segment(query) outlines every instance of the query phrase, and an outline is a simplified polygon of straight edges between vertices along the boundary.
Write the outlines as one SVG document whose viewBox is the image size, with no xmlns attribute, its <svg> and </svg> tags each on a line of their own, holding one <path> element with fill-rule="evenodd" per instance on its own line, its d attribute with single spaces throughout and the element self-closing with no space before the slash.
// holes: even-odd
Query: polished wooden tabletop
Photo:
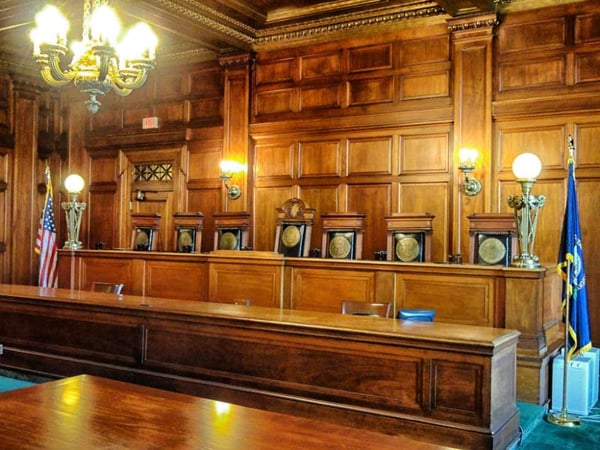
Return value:
<svg viewBox="0 0 600 450">
<path fill-rule="evenodd" d="M 255 449 L 301 449 L 305 450 L 332 449 L 407 449 L 424 450 L 448 448 L 413 440 L 403 436 L 392 436 L 289 415 L 274 413 L 206 399 L 88 375 L 81 375 L 0 394 L 0 448 L 13 450 L 30 449 L 214 449 L 250 450 Z"/>
</svg>

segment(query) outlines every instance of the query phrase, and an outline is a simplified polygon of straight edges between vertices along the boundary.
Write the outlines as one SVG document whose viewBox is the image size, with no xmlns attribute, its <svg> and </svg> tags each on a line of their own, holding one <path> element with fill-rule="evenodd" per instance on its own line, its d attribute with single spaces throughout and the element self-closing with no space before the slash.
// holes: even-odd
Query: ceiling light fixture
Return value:
<svg viewBox="0 0 600 450">
<path fill-rule="evenodd" d="M 68 49 L 66 40 L 69 22 L 56 7 L 48 5 L 35 16 L 36 28 L 32 30 L 30 37 L 33 42 L 33 59 L 41 65 L 41 74 L 45 81 L 52 86 L 64 86 L 71 82 L 90 98 L 85 103 L 89 112 L 96 113 L 101 105 L 96 96 L 104 95 L 112 90 L 119 95 L 125 96 L 145 84 L 149 71 L 155 68 L 155 50 L 158 39 L 147 24 L 140 22 L 133 26 L 120 42 L 116 42 L 120 32 L 120 22 L 114 10 L 107 5 L 107 0 L 84 0 L 82 35 L 82 42 L 73 42 Z M 61 66 L 69 53 L 73 58 L 64 71 Z"/>
</svg>

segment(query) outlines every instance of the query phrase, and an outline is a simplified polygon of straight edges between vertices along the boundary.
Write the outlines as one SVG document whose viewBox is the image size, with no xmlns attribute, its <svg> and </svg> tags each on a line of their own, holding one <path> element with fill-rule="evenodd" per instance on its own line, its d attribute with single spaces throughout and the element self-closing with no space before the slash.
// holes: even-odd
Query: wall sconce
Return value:
<svg viewBox="0 0 600 450">
<path fill-rule="evenodd" d="M 236 174 L 245 170 L 245 166 L 235 161 L 228 160 L 224 160 L 220 162 L 221 174 L 220 179 L 222 180 L 227 191 L 227 196 L 231 199 L 238 199 L 241 195 L 241 191 L 240 187 L 234 184 L 230 184 L 230 179 Z"/>
<path fill-rule="evenodd" d="M 462 192 L 468 196 L 476 196 L 481 190 L 481 182 L 475 178 L 474 179 L 471 175 L 476 166 L 476 161 L 478 157 L 478 152 L 476 149 L 464 148 L 459 151 L 459 170 L 463 173 L 464 179 L 462 186 Z"/>
<path fill-rule="evenodd" d="M 62 208 L 65 210 L 67 225 L 68 238 L 64 245 L 63 249 L 77 250 L 82 248 L 82 244 L 79 240 L 79 234 L 82 214 L 86 207 L 86 203 L 77 201 L 78 194 L 83 190 L 84 185 L 84 181 L 82 177 L 76 174 L 71 174 L 64 180 L 64 186 L 69 195 L 69 201 L 61 203 Z"/>
<path fill-rule="evenodd" d="M 518 240 L 519 254 L 513 258 L 512 266 L 526 268 L 535 268 L 540 267 L 539 258 L 534 254 L 533 249 L 539 212 L 540 208 L 545 204 L 545 196 L 542 195 L 536 196 L 530 194 L 531 189 L 542 169 L 542 165 L 541 161 L 535 154 L 529 153 L 523 153 L 515 158 L 512 167 L 517 182 L 521 185 L 523 195 L 508 196 L 508 205 L 513 208 L 518 234 Z"/>
</svg>

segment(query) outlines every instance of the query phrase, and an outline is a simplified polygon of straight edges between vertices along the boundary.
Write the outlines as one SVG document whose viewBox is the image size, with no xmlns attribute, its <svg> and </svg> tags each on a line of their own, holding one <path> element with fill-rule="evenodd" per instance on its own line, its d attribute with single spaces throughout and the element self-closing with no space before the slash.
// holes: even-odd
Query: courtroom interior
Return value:
<svg viewBox="0 0 600 450">
<path fill-rule="evenodd" d="M 189 421 L 196 411 L 211 421 L 209 401 L 229 402 L 244 433 L 256 435 L 255 448 L 270 448 L 280 431 L 284 448 L 324 448 L 333 435 L 342 448 L 360 448 L 366 438 L 378 443 L 363 448 L 516 448 L 523 437 L 521 404 L 533 405 L 548 414 L 567 396 L 563 352 L 574 340 L 564 323 L 563 290 L 575 280 L 586 287 L 588 338 L 578 333 L 590 371 L 584 417 L 598 401 L 598 347 L 600 343 L 600 272 L 598 231 L 600 176 L 600 2 L 593 0 L 110 0 L 125 29 L 142 20 L 154 33 L 136 40 L 140 54 L 112 57 L 105 18 L 95 23 L 91 11 L 106 1 L 57 0 L 53 3 L 71 24 L 68 31 L 41 32 L 42 25 L 60 25 L 62 18 L 42 19 L 43 0 L 0 0 L 0 373 L 44 381 L 28 394 L 0 393 L 0 411 L 17 427 L 16 412 L 39 400 L 73 388 L 96 393 L 98 401 L 130 395 L 140 402 L 160 401 Z M 175 435 L 160 434 L 160 445 L 193 448 L 211 432 L 184 426 Z M 568 213 L 575 197 L 578 254 L 561 274 Z M 244 441 L 210 437 L 213 448 L 242 448 Z M 141 409 L 136 415 L 153 424 L 161 414 Z M 70 48 L 81 32 L 88 54 Z M 577 422 L 563 407 L 557 422 Z M 264 431 L 283 420 L 290 424 L 287 430 Z M 97 419 L 114 433 L 110 415 Z M 121 445 L 140 438 L 123 432 Z M 19 449 L 19 440 L 0 441 Z M 263 411 L 251 419 L 247 408 Z M 30 445 L 42 445 L 32 433 Z"/>
</svg>

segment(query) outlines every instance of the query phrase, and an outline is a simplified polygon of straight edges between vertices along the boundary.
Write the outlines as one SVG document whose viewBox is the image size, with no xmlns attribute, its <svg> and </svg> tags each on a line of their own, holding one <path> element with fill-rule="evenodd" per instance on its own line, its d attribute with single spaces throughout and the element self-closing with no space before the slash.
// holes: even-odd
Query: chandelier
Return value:
<svg viewBox="0 0 600 450">
<path fill-rule="evenodd" d="M 35 16 L 36 28 L 32 30 L 30 37 L 33 42 L 33 58 L 41 67 L 41 74 L 44 80 L 52 86 L 63 86 L 72 82 L 84 94 L 90 96 L 85 102 L 88 111 L 95 114 L 102 104 L 96 97 L 106 94 L 112 90 L 119 95 L 125 96 L 145 84 L 149 71 L 155 68 L 155 50 L 158 39 L 147 24 L 139 22 L 129 30 L 121 41 L 117 42 L 120 31 L 120 22 L 114 10 L 107 5 L 107 0 L 84 0 L 82 35 L 82 42 L 73 42 L 68 49 L 66 40 L 69 22 L 56 7 L 48 5 Z M 65 69 L 61 67 L 72 54 L 72 60 Z"/>
</svg>

